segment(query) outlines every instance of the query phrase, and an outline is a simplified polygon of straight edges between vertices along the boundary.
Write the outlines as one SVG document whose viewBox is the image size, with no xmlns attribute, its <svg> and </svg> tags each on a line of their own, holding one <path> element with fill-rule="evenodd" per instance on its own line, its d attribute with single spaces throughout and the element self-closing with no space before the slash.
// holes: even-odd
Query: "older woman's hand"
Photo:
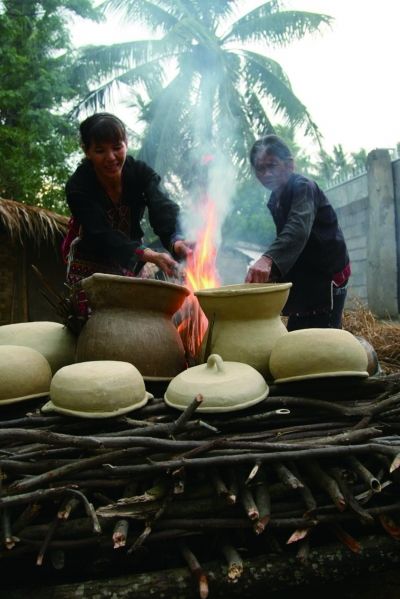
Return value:
<svg viewBox="0 0 400 599">
<path fill-rule="evenodd" d="M 268 283 L 271 277 L 271 273 L 273 262 L 271 258 L 263 255 L 249 268 L 245 281 L 247 283 Z"/>
</svg>

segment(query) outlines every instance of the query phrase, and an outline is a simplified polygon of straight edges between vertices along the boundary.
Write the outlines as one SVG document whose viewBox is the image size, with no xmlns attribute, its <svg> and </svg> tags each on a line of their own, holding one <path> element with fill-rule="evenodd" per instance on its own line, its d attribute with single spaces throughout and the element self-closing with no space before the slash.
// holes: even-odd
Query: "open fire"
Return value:
<svg viewBox="0 0 400 599">
<path fill-rule="evenodd" d="M 197 356 L 208 325 L 208 321 L 200 307 L 197 299 L 192 293 L 197 290 L 217 287 L 221 285 L 216 266 L 216 258 L 217 250 L 216 245 L 217 217 L 216 204 L 209 195 L 205 193 L 200 208 L 200 217 L 204 225 L 199 228 L 195 241 L 195 246 L 192 256 L 188 259 L 186 267 L 186 285 L 192 292 L 185 301 L 180 311 L 180 323 L 178 327 L 188 359 L 193 359 Z"/>
</svg>

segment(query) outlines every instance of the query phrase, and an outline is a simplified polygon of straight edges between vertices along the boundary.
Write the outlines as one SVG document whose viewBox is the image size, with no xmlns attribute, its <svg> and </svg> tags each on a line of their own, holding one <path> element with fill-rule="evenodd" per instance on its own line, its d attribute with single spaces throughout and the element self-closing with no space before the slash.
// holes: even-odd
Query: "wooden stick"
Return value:
<svg viewBox="0 0 400 599">
<path fill-rule="evenodd" d="M 297 478 L 301 481 L 303 486 L 299 490 L 300 494 L 303 500 L 306 507 L 306 515 L 310 511 L 314 510 L 317 506 L 317 503 L 311 490 L 308 485 L 304 481 L 302 477 L 296 464 L 290 462 L 290 467 L 293 472 Z"/>
<path fill-rule="evenodd" d="M 171 500 L 173 495 L 171 491 L 170 491 L 163 501 L 160 507 L 151 519 L 152 520 L 147 521 L 145 527 L 143 531 L 128 550 L 128 554 L 130 554 L 138 549 L 144 542 L 152 531 L 153 526 L 156 521 L 162 516 L 168 504 Z"/>
<path fill-rule="evenodd" d="M 14 522 L 13 527 L 14 534 L 18 534 L 20 530 L 24 529 L 27 526 L 37 517 L 41 509 L 41 505 L 37 503 L 31 503 L 25 508 L 19 516 Z"/>
<path fill-rule="evenodd" d="M 287 486 L 292 489 L 298 489 L 303 488 L 303 484 L 283 463 L 277 462 L 279 463 L 272 464 L 278 477 L 281 482 Z"/>
<path fill-rule="evenodd" d="M 200 406 L 204 399 L 202 395 L 198 394 L 179 417 L 173 424 L 171 428 L 170 435 L 172 436 L 181 430 L 187 423 L 190 419 L 194 413 Z"/>
<path fill-rule="evenodd" d="M 127 539 L 129 526 L 129 522 L 126 520 L 118 520 L 115 524 L 112 537 L 113 544 L 114 550 L 125 546 Z"/>
<path fill-rule="evenodd" d="M 237 583 L 239 579 L 243 572 L 243 561 L 239 554 L 233 546 L 227 543 L 225 543 L 221 546 L 221 550 L 227 562 L 228 566 L 227 577 L 229 582 L 233 583 Z"/>
<path fill-rule="evenodd" d="M 370 489 L 375 493 L 379 493 L 381 490 L 381 483 L 357 458 L 353 456 L 348 456 L 346 460 L 350 468 L 355 471 L 358 476 L 367 483 Z"/>
<path fill-rule="evenodd" d="M 366 523 L 373 523 L 374 521 L 373 517 L 369 514 L 362 508 L 354 497 L 346 481 L 340 468 L 336 467 L 329 468 L 329 472 L 338 484 L 341 491 L 345 499 L 346 503 L 354 512 L 360 518 L 361 522 Z"/>
<path fill-rule="evenodd" d="M 209 593 L 208 582 L 206 574 L 201 567 L 196 557 L 188 547 L 184 541 L 180 541 L 180 547 L 181 553 L 187 564 L 193 576 L 194 576 L 198 583 L 200 599 L 207 599 Z"/>
<path fill-rule="evenodd" d="M 265 529 L 270 520 L 271 514 L 271 499 L 269 491 L 267 481 L 263 475 L 258 477 L 257 485 L 255 490 L 256 494 L 255 496 L 255 500 L 259 514 L 259 518 L 254 527 L 256 534 L 261 534 Z"/>
<path fill-rule="evenodd" d="M 229 504 L 235 504 L 237 498 L 239 494 L 239 484 L 236 472 L 234 468 L 228 466 L 227 470 L 228 482 L 228 494 L 226 498 Z"/>
<path fill-rule="evenodd" d="M 248 487 L 242 484 L 240 491 L 240 499 L 242 504 L 250 520 L 258 520 L 260 516 L 258 511 L 257 506 L 254 500 L 252 493 Z"/>
<path fill-rule="evenodd" d="M 13 536 L 11 526 L 10 516 L 9 512 L 7 508 L 3 508 L 2 513 L 1 511 L 2 529 L 4 546 L 9 550 L 13 549 L 16 543 L 16 537 Z"/>
<path fill-rule="evenodd" d="M 325 472 L 316 461 L 306 461 L 303 466 L 307 473 L 317 485 L 329 495 L 339 511 L 343 511 L 346 507 L 346 501 L 337 484 L 336 481 Z"/>
<path fill-rule="evenodd" d="M 213 468 L 211 471 L 211 481 L 215 491 L 218 496 L 221 496 L 225 498 L 229 496 L 229 491 L 225 483 L 217 469 Z"/>
<path fill-rule="evenodd" d="M 340 457 L 350 455 L 355 455 L 372 452 L 377 452 L 392 456 L 396 455 L 397 448 L 382 444 L 374 443 L 367 444 L 327 447 L 297 450 L 277 451 L 273 453 L 244 453 L 211 457 L 187 459 L 177 459 L 154 461 L 150 464 L 140 464 L 129 466 L 104 466 L 107 471 L 111 472 L 115 475 L 130 475 L 136 473 L 147 473 L 160 471 L 183 466 L 186 467 L 202 468 L 207 466 L 234 465 L 253 463 L 258 460 L 264 463 L 271 463 L 287 459 L 297 461 L 313 458 L 334 457 Z M 32 485 L 32 479 L 23 486 Z"/>
<path fill-rule="evenodd" d="M 44 556 L 49 545 L 53 537 L 60 522 L 60 519 L 56 516 L 48 527 L 46 535 L 41 546 L 40 547 L 39 552 L 36 559 L 36 565 L 39 566 L 43 565 Z"/>
</svg>

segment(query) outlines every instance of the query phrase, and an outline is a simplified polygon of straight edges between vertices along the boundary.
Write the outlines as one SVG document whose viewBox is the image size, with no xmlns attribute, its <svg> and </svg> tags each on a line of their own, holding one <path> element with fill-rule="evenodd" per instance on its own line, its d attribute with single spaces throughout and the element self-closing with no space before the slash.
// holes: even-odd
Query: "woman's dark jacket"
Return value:
<svg viewBox="0 0 400 599">
<path fill-rule="evenodd" d="M 283 313 L 287 315 L 296 314 L 310 314 L 331 309 L 333 279 L 349 265 L 349 258 L 343 234 L 338 224 L 337 216 L 328 199 L 316 183 L 299 174 L 292 174 L 287 183 L 279 193 L 273 191 L 267 204 L 276 225 L 277 237 L 264 254 L 272 258 L 275 266 L 279 271 L 279 281 L 292 281 L 293 285 Z"/>
<path fill-rule="evenodd" d="M 66 184 L 66 199 L 72 214 L 81 226 L 82 238 L 78 245 L 81 254 L 87 252 L 91 255 L 95 254 L 98 259 L 114 260 L 127 268 L 134 266 L 139 260 L 135 252 L 142 244 L 143 231 L 140 224 L 147 206 L 150 225 L 166 249 L 171 250 L 171 244 L 177 237 L 179 207 L 159 188 L 160 178 L 149 166 L 128 156 L 122 169 L 122 193 L 121 204 L 128 206 L 130 215 L 130 236 L 112 228 L 108 212 L 112 207 L 112 202 L 101 185 L 89 160 L 83 160 Z"/>
</svg>

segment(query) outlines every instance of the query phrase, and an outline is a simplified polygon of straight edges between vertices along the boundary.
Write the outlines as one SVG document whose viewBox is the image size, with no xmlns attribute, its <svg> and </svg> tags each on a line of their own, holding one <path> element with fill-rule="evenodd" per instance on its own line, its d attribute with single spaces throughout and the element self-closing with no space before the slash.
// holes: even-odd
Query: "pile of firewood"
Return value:
<svg viewBox="0 0 400 599">
<path fill-rule="evenodd" d="M 269 398 L 245 411 L 216 415 L 195 413 L 203 398 L 199 394 L 182 414 L 168 408 L 159 398 L 131 415 L 101 421 L 41 414 L 39 409 L 27 414 L 21 403 L 19 413 L 3 412 L 0 424 L 0 439 L 2 559 L 28 558 L 40 566 L 46 561 L 61 570 L 69 552 L 95 550 L 119 556 L 139 572 L 143 551 L 148 557 L 146 568 L 155 570 L 165 565 L 185 563 L 198 581 L 200 597 L 208 595 L 208 580 L 201 564 L 213 557 L 226 563 L 228 580 L 239 581 L 243 571 L 243 556 L 280 550 L 307 562 L 308 554 L 327 539 L 337 538 L 353 553 L 362 551 L 357 533 L 378 530 L 400 539 L 400 512 L 398 467 L 400 462 L 400 374 L 362 381 L 335 381 L 271 387 Z"/>
</svg>

